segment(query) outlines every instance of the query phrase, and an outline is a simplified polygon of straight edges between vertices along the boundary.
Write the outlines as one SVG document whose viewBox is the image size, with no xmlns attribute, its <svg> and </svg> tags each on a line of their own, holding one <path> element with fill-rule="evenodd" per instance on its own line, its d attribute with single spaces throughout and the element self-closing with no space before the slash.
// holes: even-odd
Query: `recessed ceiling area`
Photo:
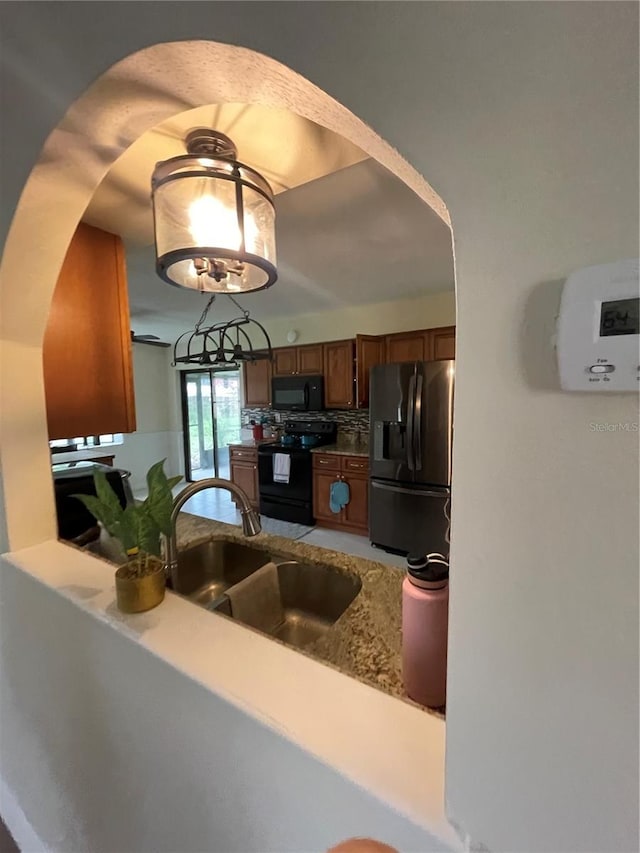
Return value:
<svg viewBox="0 0 640 853">
<path fill-rule="evenodd" d="M 132 329 L 138 334 L 154 334 L 169 342 L 195 324 L 209 297 L 165 284 L 156 274 L 150 194 L 151 175 L 156 162 L 185 153 L 183 138 L 193 127 L 210 126 L 230 136 L 237 145 L 239 160 L 258 170 L 270 182 L 275 194 L 278 282 L 268 290 L 237 296 L 240 303 L 259 320 L 331 310 L 344 306 L 379 302 L 454 289 L 454 276 L 450 229 L 438 215 L 392 174 L 345 139 L 293 113 L 258 106 L 237 104 L 203 107 L 180 114 L 142 135 L 118 160 L 95 193 L 83 219 L 90 224 L 123 236 L 126 247 Z M 212 313 L 216 320 L 229 319 L 239 312 L 226 297 L 219 296 Z"/>
</svg>

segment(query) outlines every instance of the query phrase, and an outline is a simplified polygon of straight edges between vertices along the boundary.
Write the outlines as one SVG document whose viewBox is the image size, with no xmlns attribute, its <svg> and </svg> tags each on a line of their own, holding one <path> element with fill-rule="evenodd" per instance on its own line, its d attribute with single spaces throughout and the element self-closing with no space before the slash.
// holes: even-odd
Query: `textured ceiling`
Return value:
<svg viewBox="0 0 640 853">
<path fill-rule="evenodd" d="M 449 228 L 436 213 L 387 170 L 343 138 L 286 111 L 255 106 L 229 105 L 205 107 L 183 113 L 141 136 L 115 164 L 95 194 L 83 218 L 87 222 L 121 235 L 126 241 L 132 329 L 138 334 L 155 334 L 170 342 L 196 322 L 207 300 L 203 295 L 165 285 L 155 274 L 149 183 L 155 162 L 184 152 L 183 139 L 186 131 L 197 126 L 212 126 L 230 135 L 238 147 L 238 159 L 261 171 L 276 191 L 278 282 L 268 291 L 240 296 L 239 300 L 257 319 L 292 316 L 360 304 L 407 298 L 427 291 L 453 290 L 453 261 Z M 215 306 L 215 318 L 224 319 L 238 314 L 227 298 L 219 297 Z"/>
</svg>

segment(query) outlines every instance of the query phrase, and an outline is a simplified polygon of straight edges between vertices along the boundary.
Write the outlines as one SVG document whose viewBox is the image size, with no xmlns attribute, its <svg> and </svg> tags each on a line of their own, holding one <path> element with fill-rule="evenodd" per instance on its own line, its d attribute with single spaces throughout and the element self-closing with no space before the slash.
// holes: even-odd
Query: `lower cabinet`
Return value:
<svg viewBox="0 0 640 853">
<path fill-rule="evenodd" d="M 368 534 L 368 458 L 359 456 L 344 456 L 336 454 L 314 454 L 313 467 L 313 502 L 314 514 L 318 526 L 362 534 Z M 349 485 L 350 499 L 347 505 L 338 513 L 331 512 L 330 497 L 332 485 L 341 480 Z"/>
<path fill-rule="evenodd" d="M 231 445 L 230 450 L 230 479 L 245 492 L 254 508 L 258 508 L 259 502 L 258 463 L 258 454 L 257 449 L 240 445 L 236 446 Z"/>
</svg>

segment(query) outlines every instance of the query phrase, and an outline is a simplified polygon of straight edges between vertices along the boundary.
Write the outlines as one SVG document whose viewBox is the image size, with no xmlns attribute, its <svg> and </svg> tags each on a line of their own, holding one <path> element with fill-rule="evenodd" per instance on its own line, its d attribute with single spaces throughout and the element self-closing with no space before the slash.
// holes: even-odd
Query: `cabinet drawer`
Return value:
<svg viewBox="0 0 640 853">
<path fill-rule="evenodd" d="M 250 462 L 257 462 L 257 450 L 252 448 L 246 448 L 230 447 L 230 458 Z"/>
<path fill-rule="evenodd" d="M 343 457 L 342 471 L 359 472 L 367 475 L 369 468 L 369 463 L 367 457 Z"/>
<path fill-rule="evenodd" d="M 313 459 L 313 467 L 319 469 L 335 471 L 341 471 L 341 460 L 340 456 L 327 454 L 314 454 Z"/>
</svg>

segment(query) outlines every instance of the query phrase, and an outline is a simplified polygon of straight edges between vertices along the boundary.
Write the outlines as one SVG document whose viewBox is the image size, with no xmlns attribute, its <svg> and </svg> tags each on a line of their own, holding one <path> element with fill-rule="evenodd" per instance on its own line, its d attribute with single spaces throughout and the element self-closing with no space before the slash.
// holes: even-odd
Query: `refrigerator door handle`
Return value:
<svg viewBox="0 0 640 853">
<path fill-rule="evenodd" d="M 415 471 L 414 445 L 415 435 L 415 396 L 416 376 L 414 372 L 409 379 L 407 409 L 407 464 L 410 471 Z"/>
<path fill-rule="evenodd" d="M 423 379 L 422 373 L 418 373 L 416 380 L 416 393 L 414 407 L 414 463 L 416 471 L 422 471 L 422 449 L 421 445 L 422 425 Z"/>
<path fill-rule="evenodd" d="M 447 498 L 449 495 L 449 489 L 438 490 L 422 489 L 411 489 L 372 480 L 370 485 L 374 489 L 379 489 L 407 495 L 415 495 L 425 497 L 432 497 Z"/>
</svg>

